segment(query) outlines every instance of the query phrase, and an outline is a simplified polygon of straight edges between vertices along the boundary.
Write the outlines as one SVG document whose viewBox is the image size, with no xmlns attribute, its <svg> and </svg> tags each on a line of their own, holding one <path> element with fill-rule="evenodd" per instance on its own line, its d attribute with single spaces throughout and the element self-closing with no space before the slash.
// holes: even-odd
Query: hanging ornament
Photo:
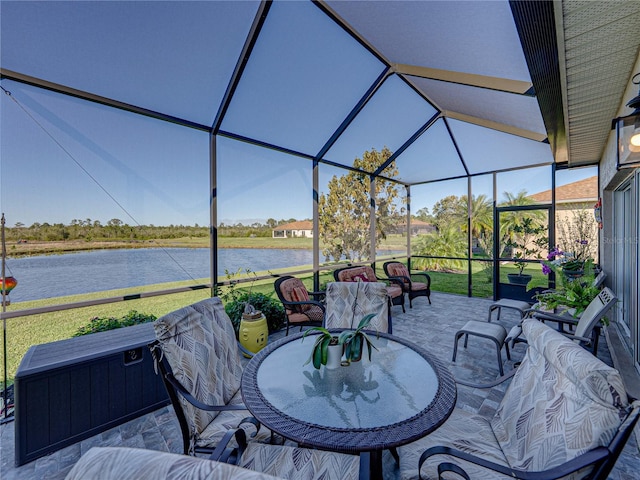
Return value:
<svg viewBox="0 0 640 480">
<path fill-rule="evenodd" d="M 603 228 L 602 217 L 602 202 L 600 197 L 597 202 L 594 206 L 594 216 L 599 228 L 601 229 Z"/>
</svg>

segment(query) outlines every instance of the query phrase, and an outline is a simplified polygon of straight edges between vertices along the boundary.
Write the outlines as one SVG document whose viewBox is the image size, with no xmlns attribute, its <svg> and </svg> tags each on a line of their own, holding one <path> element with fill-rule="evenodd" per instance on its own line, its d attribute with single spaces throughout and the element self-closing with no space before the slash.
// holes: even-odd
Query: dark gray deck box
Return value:
<svg viewBox="0 0 640 480">
<path fill-rule="evenodd" d="M 19 466 L 52 452 L 92 436 L 168 404 L 169 400 L 160 376 L 155 373 L 152 358 L 147 345 L 155 339 L 152 323 L 148 323 L 45 344 L 32 346 L 23 358 L 15 377 L 15 464 Z"/>
</svg>

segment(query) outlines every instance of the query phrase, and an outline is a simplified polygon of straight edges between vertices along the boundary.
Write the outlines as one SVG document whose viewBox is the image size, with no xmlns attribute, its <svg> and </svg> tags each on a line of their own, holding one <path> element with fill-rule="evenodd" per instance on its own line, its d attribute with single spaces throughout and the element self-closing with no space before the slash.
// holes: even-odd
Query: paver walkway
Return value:
<svg viewBox="0 0 640 480">
<path fill-rule="evenodd" d="M 433 292 L 431 306 L 424 296 L 413 300 L 414 307 L 403 314 L 400 306 L 392 309 L 394 334 L 412 341 L 435 353 L 449 367 L 456 378 L 471 380 L 479 383 L 491 381 L 498 376 L 498 371 L 495 348 L 490 342 L 477 338 L 470 338 L 468 349 L 463 349 L 461 340 L 456 363 L 451 362 L 455 332 L 469 320 L 486 320 L 490 300 L 451 295 Z M 0 478 L 4 480 L 25 479 L 63 479 L 80 456 L 93 446 L 126 446 L 181 453 L 182 443 L 179 427 L 171 406 L 167 407 L 129 422 L 18 468 L 14 468 L 14 427 L 12 422 L 0 426 Z M 492 416 L 500 401 L 507 384 L 483 391 L 458 385 L 458 407 L 487 416 Z M 638 449 L 637 437 L 633 435 L 610 477 L 615 480 L 636 480 L 640 464 L 640 453 Z M 507 372 L 513 367 L 513 363 L 522 359 L 525 347 L 521 344 L 513 348 L 511 361 L 505 362 L 504 368 Z M 518 315 L 506 309 L 499 321 L 508 329 L 520 319 Z M 397 471 L 393 459 L 389 455 L 385 463 L 385 478 L 392 478 Z M 601 341 L 598 356 L 607 363 L 611 365 L 611 358 L 605 341 Z M 285 332 L 278 332 L 273 337 L 281 337 Z"/>
</svg>

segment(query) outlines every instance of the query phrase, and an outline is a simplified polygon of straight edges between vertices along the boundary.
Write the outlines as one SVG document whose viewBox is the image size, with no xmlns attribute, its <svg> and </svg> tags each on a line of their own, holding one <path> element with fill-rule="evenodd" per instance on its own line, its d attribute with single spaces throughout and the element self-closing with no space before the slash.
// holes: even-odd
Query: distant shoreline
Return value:
<svg viewBox="0 0 640 480">
<path fill-rule="evenodd" d="M 192 238 L 188 239 L 133 241 L 97 241 L 93 242 L 75 241 L 27 242 L 7 245 L 7 258 L 15 258 L 44 255 L 53 255 L 91 251 L 95 250 L 118 249 L 151 248 L 210 248 L 209 238 Z M 218 239 L 218 248 L 263 248 L 284 249 L 312 249 L 312 241 L 302 243 L 297 241 L 291 242 L 286 239 L 258 238 L 244 238 L 224 237 Z M 291 239 L 295 240 L 308 240 L 306 239 Z"/>
<path fill-rule="evenodd" d="M 208 237 L 189 237 L 185 238 L 145 240 L 93 241 L 88 242 L 75 240 L 71 241 L 31 241 L 16 243 L 7 243 L 7 258 L 18 258 L 45 255 L 56 255 L 110 249 L 161 248 L 210 248 L 210 241 Z M 313 246 L 313 238 L 283 238 L 261 237 L 218 237 L 217 248 L 224 249 L 296 249 L 311 250 Z M 406 238 L 399 236 L 390 235 L 380 248 L 390 250 L 403 250 L 406 246 Z"/>
</svg>

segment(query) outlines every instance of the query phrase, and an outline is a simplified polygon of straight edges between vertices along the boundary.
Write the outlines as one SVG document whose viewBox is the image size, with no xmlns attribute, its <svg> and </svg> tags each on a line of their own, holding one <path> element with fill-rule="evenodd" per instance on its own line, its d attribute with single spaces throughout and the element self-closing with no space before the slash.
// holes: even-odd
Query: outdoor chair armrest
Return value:
<svg viewBox="0 0 640 480">
<path fill-rule="evenodd" d="M 313 305 L 317 306 L 322 309 L 323 313 L 325 312 L 326 308 L 324 304 L 318 301 L 313 300 L 301 301 L 290 301 L 282 300 L 282 304 L 286 306 L 307 305 Z"/>
<path fill-rule="evenodd" d="M 390 282 L 396 284 L 402 288 L 403 288 L 404 284 L 404 279 L 408 278 L 407 277 L 399 276 L 392 276 L 394 277 L 390 277 L 384 278 L 378 277 L 378 281 L 385 282 Z"/>
<path fill-rule="evenodd" d="M 556 467 L 542 471 L 535 471 L 531 472 L 513 469 L 493 462 L 489 460 L 449 447 L 440 446 L 428 448 L 421 456 L 419 462 L 419 478 L 422 479 L 420 470 L 425 461 L 430 457 L 436 455 L 447 455 L 467 461 L 488 469 L 502 473 L 504 475 L 524 480 L 543 480 L 560 478 L 577 471 L 585 467 L 602 461 L 607 458 L 610 454 L 609 450 L 605 447 L 597 447 L 575 458 Z M 456 467 L 463 471 L 460 467 L 456 465 Z"/>
<path fill-rule="evenodd" d="M 207 411 L 216 411 L 239 410 L 246 410 L 245 405 L 209 405 L 201 402 L 191 395 L 171 373 L 167 373 L 165 377 L 170 384 L 175 388 L 178 393 L 196 408 Z"/>
<path fill-rule="evenodd" d="M 568 314 L 564 314 L 560 315 L 548 312 L 534 311 L 533 316 L 534 318 L 543 322 L 547 320 L 566 324 L 575 325 L 578 323 L 578 319 L 575 318 Z"/>
<path fill-rule="evenodd" d="M 317 291 L 319 292 L 312 291 L 308 291 L 309 296 L 314 297 L 322 298 L 326 296 L 326 292 L 324 291 Z M 322 301 L 320 300 L 315 300 L 318 301 Z"/>
<path fill-rule="evenodd" d="M 412 276 L 424 276 L 425 278 L 425 282 L 423 283 L 426 283 L 428 288 L 430 287 L 431 282 L 431 278 L 429 274 L 425 272 L 414 272 L 409 274 Z"/>
<path fill-rule="evenodd" d="M 479 384 L 467 381 L 466 380 L 454 379 L 456 383 L 466 386 L 474 388 L 483 389 L 492 388 L 498 385 L 511 378 L 515 374 L 516 370 L 515 368 L 506 374 L 499 377 L 493 381 L 485 384 Z"/>
<path fill-rule="evenodd" d="M 246 433 L 242 428 L 229 429 L 217 444 L 209 459 L 212 460 L 226 463 L 237 464 L 247 446 Z M 229 442 L 233 439 L 235 439 L 237 446 L 235 447 L 229 447 Z"/>
<path fill-rule="evenodd" d="M 591 344 L 592 340 L 591 338 L 590 338 L 579 336 L 565 332 L 562 334 L 568 338 L 575 340 L 580 340 L 578 341 L 583 342 L 586 344 Z"/>
<path fill-rule="evenodd" d="M 410 283 L 411 282 L 411 278 L 406 276 L 391 276 L 387 278 L 395 283 L 399 283 L 398 282 L 402 285 L 406 282 Z"/>
</svg>

